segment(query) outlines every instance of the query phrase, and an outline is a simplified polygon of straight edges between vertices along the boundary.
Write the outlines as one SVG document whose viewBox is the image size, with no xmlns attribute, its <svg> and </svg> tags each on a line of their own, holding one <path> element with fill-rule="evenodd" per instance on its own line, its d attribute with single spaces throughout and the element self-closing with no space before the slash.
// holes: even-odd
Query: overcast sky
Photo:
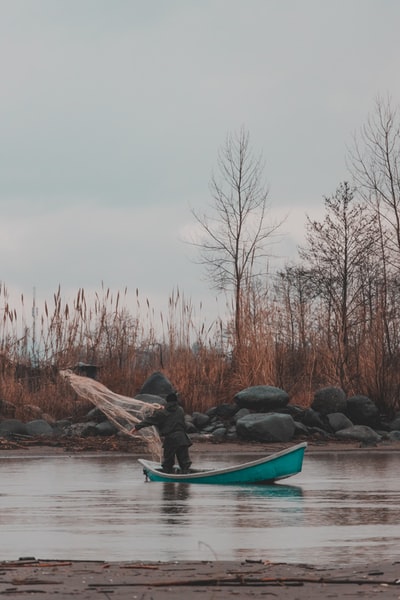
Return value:
<svg viewBox="0 0 400 600">
<path fill-rule="evenodd" d="M 64 299 L 74 297 L 79 289 L 100 291 L 102 283 L 113 291 L 136 291 L 162 311 L 176 286 L 196 305 L 201 300 L 214 311 L 215 292 L 210 291 L 201 267 L 193 263 L 196 253 L 182 241 L 195 225 L 190 209 L 205 209 L 210 201 L 209 181 L 226 134 L 246 127 L 254 153 L 264 155 L 272 216 L 279 218 L 288 213 L 280 248 L 273 251 L 289 259 L 305 232 L 306 215 L 322 215 L 323 197 L 332 195 L 341 181 L 349 179 L 345 155 L 354 135 L 373 110 L 377 95 L 390 96 L 395 107 L 400 103 L 399 52 L 400 1 L 389 0 L 0 0 L 1 135 L 0 140 L 0 278 L 12 296 L 23 293 L 29 302 L 35 287 L 38 305 L 51 300 L 59 285 Z"/>
</svg>

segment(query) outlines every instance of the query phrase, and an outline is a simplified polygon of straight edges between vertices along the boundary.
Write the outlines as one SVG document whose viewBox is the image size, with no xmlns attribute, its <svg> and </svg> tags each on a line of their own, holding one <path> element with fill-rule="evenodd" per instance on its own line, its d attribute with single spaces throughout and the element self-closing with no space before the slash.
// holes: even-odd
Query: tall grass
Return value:
<svg viewBox="0 0 400 600">
<path fill-rule="evenodd" d="M 137 289 L 133 302 L 126 291 L 114 293 L 103 286 L 90 300 L 83 289 L 78 290 L 76 297 L 69 303 L 63 300 L 60 287 L 50 301 L 46 301 L 35 319 L 35 329 L 25 316 L 28 311 L 22 295 L 18 306 L 11 306 L 7 288 L 0 284 L 0 398 L 3 408 L 13 404 L 17 418 L 32 417 L 43 412 L 55 419 L 67 417 L 78 419 L 89 409 L 88 404 L 77 397 L 58 371 L 73 367 L 81 362 L 96 365 L 102 383 L 117 393 L 132 397 L 138 393 L 145 380 L 155 371 L 162 371 L 178 391 L 187 412 L 204 411 L 218 404 L 232 402 L 235 394 L 246 386 L 266 384 L 283 388 L 289 393 L 292 402 L 309 407 L 316 389 L 329 385 L 341 385 L 336 362 L 337 353 L 327 332 L 328 327 L 327 316 L 315 307 L 298 306 L 285 302 L 285 295 L 273 295 L 266 289 L 251 290 L 242 301 L 242 327 L 240 348 L 235 344 L 233 320 L 218 318 L 210 322 L 203 316 L 201 304 L 197 307 L 178 289 L 172 291 L 168 299 L 166 312 L 157 314 L 146 299 L 142 300 Z M 374 322 L 372 330 L 365 330 L 355 349 L 363 354 L 360 360 L 355 351 L 347 393 L 362 393 L 370 396 L 393 413 L 399 408 L 400 375 L 397 356 L 392 355 L 390 361 L 385 354 L 384 342 L 379 342 L 379 322 Z"/>
<path fill-rule="evenodd" d="M 177 389 L 188 411 L 205 410 L 227 395 L 223 386 L 227 365 L 222 325 L 220 321 L 207 325 L 195 311 L 191 301 L 187 301 L 178 289 L 173 291 L 168 300 L 168 313 L 156 315 L 148 300 L 142 301 L 136 289 L 135 306 L 130 305 L 126 292 L 113 294 L 110 289 L 102 288 L 89 303 L 83 288 L 79 290 L 71 304 L 63 300 L 60 287 L 54 294 L 51 302 L 45 301 L 43 311 L 36 317 L 34 345 L 32 338 L 33 325 L 26 325 L 24 299 L 18 308 L 10 308 L 6 288 L 1 286 L 2 304 L 0 371 L 0 400 L 15 405 L 20 416 L 34 405 L 58 419 L 67 416 L 77 417 L 87 406 L 79 400 L 58 374 L 59 370 L 73 367 L 80 363 L 96 365 L 102 383 L 117 393 L 132 397 L 137 394 L 147 377 L 155 371 L 162 371 Z M 24 335 L 19 334 L 22 327 Z"/>
</svg>

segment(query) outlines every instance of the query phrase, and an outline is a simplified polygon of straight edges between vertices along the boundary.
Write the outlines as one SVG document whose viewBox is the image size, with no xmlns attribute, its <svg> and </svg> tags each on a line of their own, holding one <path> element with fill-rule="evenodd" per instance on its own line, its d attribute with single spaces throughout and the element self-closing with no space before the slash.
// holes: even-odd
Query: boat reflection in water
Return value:
<svg viewBox="0 0 400 600">
<path fill-rule="evenodd" d="M 167 521 L 171 524 L 181 524 L 182 517 L 189 512 L 190 508 L 189 501 L 190 503 L 190 484 L 182 484 L 169 482 L 162 485 L 162 499 L 161 510 L 163 514 L 171 518 Z"/>
<path fill-rule="evenodd" d="M 270 485 L 241 485 L 230 487 L 230 494 L 231 498 L 237 501 L 250 500 L 254 498 L 265 499 L 280 499 L 301 498 L 303 495 L 303 489 L 299 486 L 279 484 L 272 484 Z M 193 485 L 172 482 L 162 483 L 162 500 L 161 509 L 164 514 L 175 515 L 183 515 L 188 513 L 192 508 L 188 505 L 191 501 L 191 490 L 193 490 Z"/>
<path fill-rule="evenodd" d="M 282 484 L 281 482 L 276 484 L 266 485 L 256 485 L 236 486 L 235 489 L 238 498 L 248 496 L 266 498 L 278 498 L 282 499 L 289 498 L 301 498 L 303 495 L 303 488 L 299 486 Z"/>
</svg>

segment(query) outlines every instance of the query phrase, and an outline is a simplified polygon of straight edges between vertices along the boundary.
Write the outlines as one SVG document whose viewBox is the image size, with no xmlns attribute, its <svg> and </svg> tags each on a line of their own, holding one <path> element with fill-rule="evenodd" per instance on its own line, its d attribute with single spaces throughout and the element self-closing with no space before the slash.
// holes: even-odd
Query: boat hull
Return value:
<svg viewBox="0 0 400 600">
<path fill-rule="evenodd" d="M 139 458 L 139 463 L 143 466 L 143 470 L 146 476 L 150 481 L 165 482 L 174 482 L 231 485 L 235 484 L 268 484 L 298 474 L 302 469 L 304 453 L 307 446 L 306 442 L 257 460 L 230 467 L 205 471 L 197 471 L 186 474 L 170 474 L 160 471 L 160 464 Z"/>
</svg>

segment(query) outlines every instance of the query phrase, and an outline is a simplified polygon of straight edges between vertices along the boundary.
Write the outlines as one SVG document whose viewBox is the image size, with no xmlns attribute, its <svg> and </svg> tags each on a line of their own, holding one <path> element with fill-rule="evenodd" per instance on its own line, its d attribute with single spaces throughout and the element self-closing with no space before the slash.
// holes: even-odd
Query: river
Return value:
<svg viewBox="0 0 400 600">
<path fill-rule="evenodd" d="M 325 565 L 372 562 L 378 559 L 397 559 L 400 546 L 400 502 L 399 453 L 369 450 L 346 452 L 306 452 L 302 473 L 273 486 L 235 486 L 147 483 L 134 456 L 116 454 L 26 457 L 0 456 L 0 560 L 12 560 L 22 557 L 49 559 L 172 561 L 191 560 L 255 560 Z M 196 454 L 196 462 L 204 466 L 229 465 L 257 458 L 243 454 L 225 454 L 221 445 L 216 456 Z"/>
</svg>

